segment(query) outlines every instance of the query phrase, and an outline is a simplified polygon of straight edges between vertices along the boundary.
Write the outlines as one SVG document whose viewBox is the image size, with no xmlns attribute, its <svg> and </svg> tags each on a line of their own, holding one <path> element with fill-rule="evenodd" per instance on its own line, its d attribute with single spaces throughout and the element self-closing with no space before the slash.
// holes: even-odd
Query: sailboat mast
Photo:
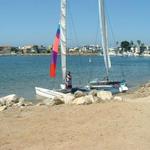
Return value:
<svg viewBox="0 0 150 150">
<path fill-rule="evenodd" d="M 60 36 L 61 52 L 61 59 L 62 75 L 63 81 L 65 80 L 66 74 L 66 59 L 67 43 L 67 39 L 66 41 L 67 37 L 66 39 L 67 33 L 67 29 L 66 31 L 67 27 L 66 29 L 67 23 L 67 0 L 61 0 L 61 10 L 60 25 Z"/>
<path fill-rule="evenodd" d="M 99 8 L 99 17 L 100 27 L 102 39 L 102 45 L 104 60 L 106 72 L 107 79 L 109 75 L 109 70 L 111 67 L 111 63 L 109 55 L 108 40 L 107 25 L 105 13 L 105 5 L 104 0 L 98 0 Z"/>
</svg>

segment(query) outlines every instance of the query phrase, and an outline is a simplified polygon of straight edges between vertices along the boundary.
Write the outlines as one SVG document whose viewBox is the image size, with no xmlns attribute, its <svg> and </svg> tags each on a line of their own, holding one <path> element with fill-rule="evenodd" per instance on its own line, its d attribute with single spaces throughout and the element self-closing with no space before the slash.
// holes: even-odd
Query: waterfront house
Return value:
<svg viewBox="0 0 150 150">
<path fill-rule="evenodd" d="M 21 47 L 21 49 L 23 54 L 30 53 L 46 53 L 47 52 L 47 48 L 42 45 L 41 46 L 35 45 L 28 45 Z"/>
<path fill-rule="evenodd" d="M 0 54 L 10 54 L 11 52 L 12 47 L 10 46 L 6 46 L 8 45 L 4 46 L 0 46 Z"/>
</svg>

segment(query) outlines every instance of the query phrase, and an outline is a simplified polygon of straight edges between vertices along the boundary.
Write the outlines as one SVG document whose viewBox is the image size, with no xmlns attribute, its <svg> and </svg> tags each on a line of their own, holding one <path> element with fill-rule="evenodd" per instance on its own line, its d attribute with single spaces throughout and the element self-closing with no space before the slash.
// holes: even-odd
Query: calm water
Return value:
<svg viewBox="0 0 150 150">
<path fill-rule="evenodd" d="M 50 60 L 49 56 L 2 56 L 0 59 L 0 97 L 10 94 L 15 93 L 20 96 L 27 98 L 34 99 L 35 95 L 34 87 L 37 86 L 45 88 L 59 88 L 61 81 L 60 56 L 58 60 L 57 76 L 56 79 L 49 79 L 49 64 Z M 112 80 L 119 79 L 126 79 L 128 83 L 128 86 L 132 88 L 138 86 L 142 83 L 144 83 L 150 80 L 150 57 L 111 57 L 112 65 L 112 69 L 110 75 Z M 67 56 L 67 62 L 68 66 L 66 67 L 71 71 L 73 78 L 73 85 L 86 85 L 91 79 L 98 78 L 103 78 L 105 74 L 104 73 L 104 68 L 103 57 L 97 56 Z M 88 60 L 91 59 L 91 62 Z"/>
</svg>

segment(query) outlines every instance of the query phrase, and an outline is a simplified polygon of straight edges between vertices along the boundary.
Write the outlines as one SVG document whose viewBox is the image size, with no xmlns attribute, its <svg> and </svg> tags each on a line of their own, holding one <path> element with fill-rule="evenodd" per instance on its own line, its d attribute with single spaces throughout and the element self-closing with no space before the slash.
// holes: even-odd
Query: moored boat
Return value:
<svg viewBox="0 0 150 150">
<path fill-rule="evenodd" d="M 97 79 L 90 82 L 89 81 L 89 85 L 86 87 L 89 87 L 91 89 L 103 90 L 107 90 L 112 91 L 110 90 L 115 90 L 119 92 L 124 92 L 128 91 L 128 88 L 125 80 L 120 81 L 116 80 L 118 81 L 111 81 L 109 78 L 109 72 L 111 68 L 111 62 L 109 54 L 108 41 L 108 35 L 107 30 L 108 32 L 107 26 L 107 22 L 105 12 L 105 5 L 104 0 L 98 0 L 99 12 L 99 18 L 101 34 L 102 42 L 103 55 L 104 59 L 105 69 L 106 76 L 105 79 L 107 80 L 101 80 Z"/>
</svg>

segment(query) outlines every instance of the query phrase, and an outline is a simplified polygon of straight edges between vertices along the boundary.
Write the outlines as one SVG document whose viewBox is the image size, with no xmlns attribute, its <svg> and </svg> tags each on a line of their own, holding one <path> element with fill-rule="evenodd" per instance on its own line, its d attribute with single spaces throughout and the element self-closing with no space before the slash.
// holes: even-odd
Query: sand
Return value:
<svg viewBox="0 0 150 150">
<path fill-rule="evenodd" d="M 148 95 L 144 96 L 135 96 L 139 93 L 132 93 L 121 95 L 126 99 L 122 102 L 109 102 L 82 106 L 70 105 L 46 106 L 32 106 L 25 108 L 13 109 L 15 108 L 10 108 L 7 110 L 0 113 L 0 150 L 150 150 L 150 98 Z"/>
</svg>

